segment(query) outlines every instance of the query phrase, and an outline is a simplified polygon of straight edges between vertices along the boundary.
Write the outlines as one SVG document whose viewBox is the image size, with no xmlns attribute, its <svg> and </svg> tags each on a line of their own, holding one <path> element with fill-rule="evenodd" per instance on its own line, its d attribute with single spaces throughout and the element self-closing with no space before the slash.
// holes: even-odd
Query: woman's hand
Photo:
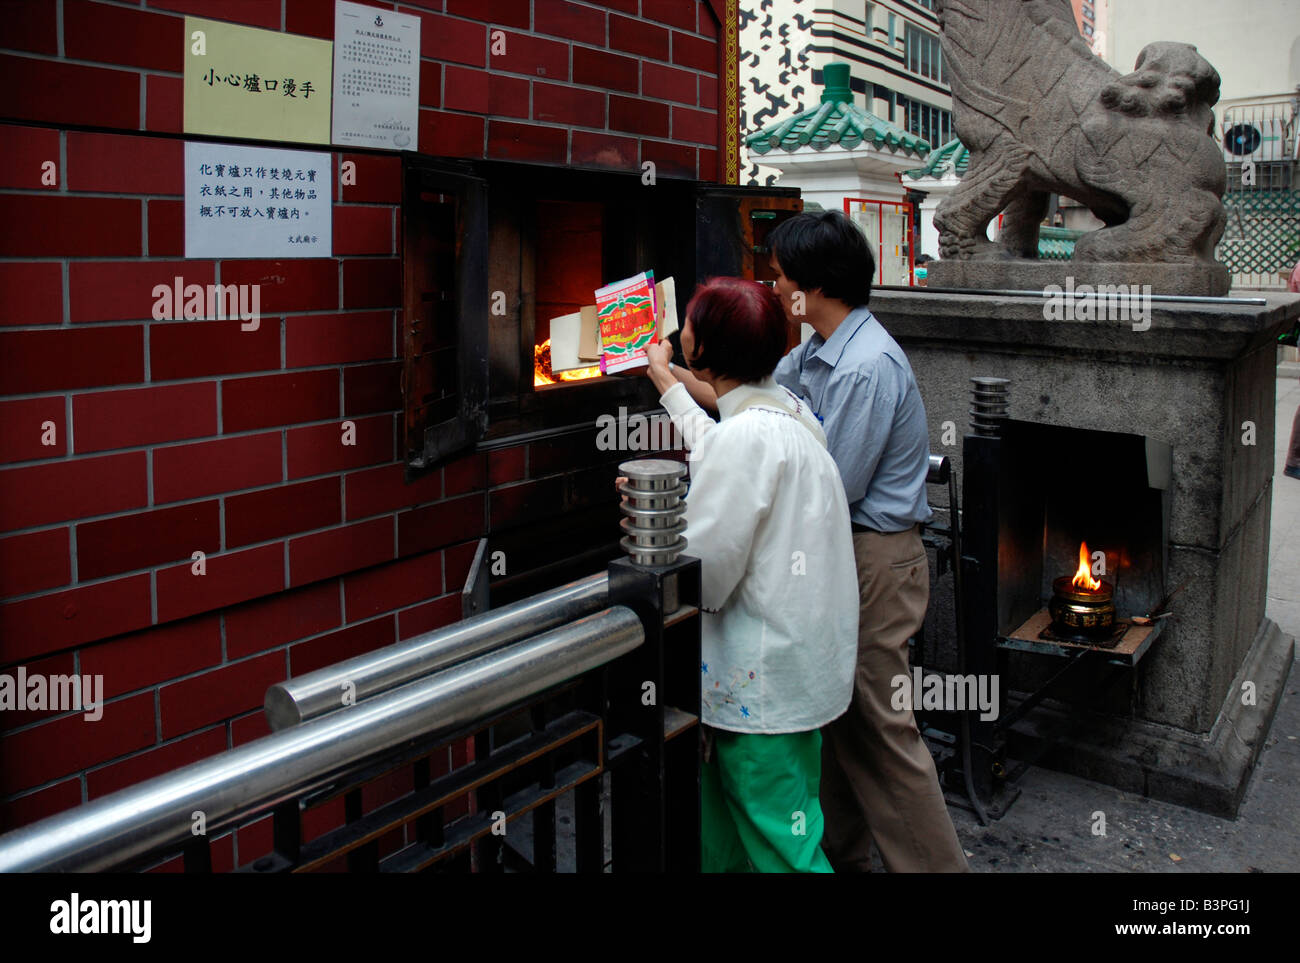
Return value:
<svg viewBox="0 0 1300 963">
<path fill-rule="evenodd" d="M 648 362 L 647 373 L 661 395 L 678 382 L 669 366 L 673 352 L 671 344 L 665 340 L 647 345 L 646 354 Z"/>
<path fill-rule="evenodd" d="M 651 344 L 645 349 L 650 368 L 662 367 L 666 372 L 674 351 L 670 342 L 663 340 Z"/>
</svg>

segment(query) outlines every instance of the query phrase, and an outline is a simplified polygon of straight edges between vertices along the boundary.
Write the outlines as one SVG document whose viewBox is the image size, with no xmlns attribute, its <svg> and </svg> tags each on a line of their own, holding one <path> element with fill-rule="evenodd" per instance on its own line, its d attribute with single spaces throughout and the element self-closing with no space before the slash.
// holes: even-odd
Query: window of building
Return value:
<svg viewBox="0 0 1300 963">
<path fill-rule="evenodd" d="M 933 9 L 933 0 L 914 0 L 918 5 L 927 9 Z"/>
<path fill-rule="evenodd" d="M 1095 21 L 1095 15 L 1092 7 L 1085 5 L 1081 8 L 1083 18 L 1091 21 Z"/>
<path fill-rule="evenodd" d="M 953 138 L 952 112 L 911 99 L 907 104 L 906 115 L 906 130 L 923 138 L 935 149 Z"/>
<path fill-rule="evenodd" d="M 1084 37 L 1092 37 L 1094 34 L 1094 27 L 1088 24 L 1084 24 L 1082 30 Z"/>
<path fill-rule="evenodd" d="M 939 37 L 908 24 L 905 28 L 905 53 L 906 65 L 908 69 L 922 76 L 935 80 L 946 78 L 946 72 L 942 66 L 942 57 Z"/>
<path fill-rule="evenodd" d="M 895 122 L 896 95 L 892 90 L 882 84 L 872 84 L 870 90 L 873 101 L 882 104 L 881 111 L 877 116 L 883 117 L 891 122 Z"/>
<path fill-rule="evenodd" d="M 865 3 L 864 18 L 865 32 L 869 40 L 872 39 L 874 13 L 875 11 L 875 4 L 871 2 Z"/>
</svg>

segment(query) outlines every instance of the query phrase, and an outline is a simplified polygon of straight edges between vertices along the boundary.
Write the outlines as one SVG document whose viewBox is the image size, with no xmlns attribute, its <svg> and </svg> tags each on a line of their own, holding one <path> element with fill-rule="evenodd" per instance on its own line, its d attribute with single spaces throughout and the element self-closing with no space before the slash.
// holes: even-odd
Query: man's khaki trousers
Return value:
<svg viewBox="0 0 1300 963">
<path fill-rule="evenodd" d="M 888 872 L 946 872 L 969 870 L 946 807 L 931 756 L 921 737 L 910 708 L 894 709 L 890 701 L 897 689 L 890 682 L 901 674 L 911 684 L 907 642 L 923 625 L 929 594 L 928 562 L 917 526 L 903 533 L 854 532 L 853 539 L 859 579 L 860 607 L 858 658 L 853 698 L 846 713 L 824 727 L 821 799 L 825 820 L 823 847 L 837 871 L 870 871 L 873 838 Z"/>
</svg>

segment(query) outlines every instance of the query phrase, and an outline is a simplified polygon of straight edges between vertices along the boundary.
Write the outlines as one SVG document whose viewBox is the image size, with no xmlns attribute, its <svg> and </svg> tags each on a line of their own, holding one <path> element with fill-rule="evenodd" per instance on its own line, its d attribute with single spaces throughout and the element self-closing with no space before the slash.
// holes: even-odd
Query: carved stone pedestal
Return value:
<svg viewBox="0 0 1300 963">
<path fill-rule="evenodd" d="M 1030 712 L 1010 733 L 1010 751 L 1021 759 L 1052 719 L 1094 713 L 1042 763 L 1119 787 L 1224 815 L 1234 815 L 1290 669 L 1294 642 L 1265 617 L 1274 457 L 1276 337 L 1300 316 L 1300 295 L 1268 295 L 1262 305 L 1235 303 L 1154 303 L 1146 330 L 1121 320 L 1047 320 L 1042 298 L 921 292 L 874 292 L 870 308 L 905 350 L 918 379 L 929 422 L 932 453 L 948 455 L 961 473 L 961 434 L 967 430 L 971 376 L 1010 378 L 1008 416 L 1016 421 L 1140 435 L 1171 449 L 1165 590 L 1188 583 L 1171 608 L 1176 615 L 1115 697 L 1100 706 L 1085 682 Z M 936 583 L 927 628 L 927 652 L 954 651 L 950 583 Z M 1032 691 L 1045 673 L 1044 656 L 1014 655 L 1002 691 Z M 1053 485 L 1052 453 L 1042 453 L 1041 485 Z M 947 508 L 943 491 L 931 489 L 933 504 Z"/>
<path fill-rule="evenodd" d="M 1084 284 L 1091 287 L 1106 286 L 1104 292 L 1114 292 L 1116 285 L 1126 290 L 1150 286 L 1149 295 L 1172 294 L 1221 297 L 1229 293 L 1231 278 L 1228 268 L 1221 263 L 1201 261 L 1175 264 L 1029 260 L 960 261 L 942 260 L 928 264 L 927 285 L 932 288 L 950 288 L 995 290 L 1040 291 L 1054 284 L 1059 289 L 1073 290 Z"/>
</svg>

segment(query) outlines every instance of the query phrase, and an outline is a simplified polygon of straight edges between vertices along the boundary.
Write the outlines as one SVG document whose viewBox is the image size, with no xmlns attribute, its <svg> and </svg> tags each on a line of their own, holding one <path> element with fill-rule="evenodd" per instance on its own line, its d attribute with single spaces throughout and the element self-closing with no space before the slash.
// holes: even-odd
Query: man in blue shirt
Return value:
<svg viewBox="0 0 1300 963">
<path fill-rule="evenodd" d="M 866 307 L 876 263 L 863 233 L 839 212 L 803 213 L 783 222 L 769 236 L 777 291 L 791 323 L 808 322 L 817 333 L 780 360 L 773 377 L 809 403 L 823 423 L 830 453 L 839 468 L 849 503 L 859 587 L 859 641 L 853 700 L 847 712 L 823 728 L 822 806 L 826 820 L 822 846 L 837 871 L 869 871 L 873 839 L 889 871 L 964 871 L 968 868 L 939 787 L 934 764 L 916 726 L 910 705 L 894 708 L 895 677 L 910 678 L 907 641 L 922 627 L 928 602 L 930 570 L 918 527 L 931 517 L 925 490 L 929 445 L 924 408 L 913 372 L 903 351 Z M 702 406 L 717 410 L 708 387 L 679 366 L 673 372 Z"/>
<path fill-rule="evenodd" d="M 823 779 L 821 794 L 826 823 L 823 845 L 838 871 L 869 871 L 873 838 L 888 871 L 964 871 L 968 868 L 940 790 L 933 761 L 918 731 L 909 705 L 896 709 L 894 678 L 909 675 L 907 640 L 922 628 L 928 603 L 930 570 L 918 527 L 931 518 L 926 491 L 929 443 L 925 412 L 917 383 L 904 352 L 866 307 L 876 264 L 864 234 L 839 212 L 801 214 L 779 225 L 769 237 L 777 289 L 791 322 L 808 322 L 816 333 L 784 357 L 773 374 L 777 381 L 808 400 L 824 423 L 830 451 L 840 471 L 850 506 L 860 596 L 859 651 L 854 696 L 848 711 L 823 729 Z"/>
</svg>

